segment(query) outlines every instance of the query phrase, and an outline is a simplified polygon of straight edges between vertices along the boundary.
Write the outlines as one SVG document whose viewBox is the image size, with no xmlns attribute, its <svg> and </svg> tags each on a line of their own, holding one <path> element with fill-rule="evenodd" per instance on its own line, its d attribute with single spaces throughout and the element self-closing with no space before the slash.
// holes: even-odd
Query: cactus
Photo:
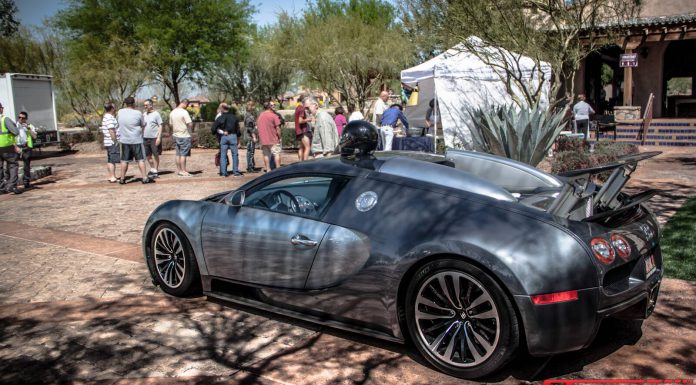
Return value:
<svg viewBox="0 0 696 385">
<path fill-rule="evenodd" d="M 471 131 L 474 150 L 503 156 L 535 166 L 541 162 L 554 141 L 566 124 L 566 110 L 551 111 L 537 106 L 527 109 L 519 109 L 515 106 L 489 106 L 479 108 L 473 108 L 466 110 L 474 122 Z"/>
</svg>

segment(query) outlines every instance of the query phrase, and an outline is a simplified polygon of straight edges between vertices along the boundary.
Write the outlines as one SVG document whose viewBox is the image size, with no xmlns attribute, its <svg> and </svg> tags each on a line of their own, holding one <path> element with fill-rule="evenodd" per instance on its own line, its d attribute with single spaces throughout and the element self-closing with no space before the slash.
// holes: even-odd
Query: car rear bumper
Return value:
<svg viewBox="0 0 696 385">
<path fill-rule="evenodd" d="M 630 319 L 643 319 L 648 317 L 654 309 L 659 293 L 659 289 L 663 272 L 659 270 L 648 279 L 641 284 L 632 287 L 630 291 L 622 293 L 622 300 L 607 307 L 600 308 L 600 304 L 606 300 L 602 288 L 594 288 L 579 290 L 577 300 L 552 304 L 538 305 L 533 304 L 530 296 L 515 296 L 515 301 L 520 312 L 528 349 L 530 354 L 536 356 L 549 355 L 581 349 L 589 345 L 594 339 L 603 319 L 607 317 Z"/>
</svg>

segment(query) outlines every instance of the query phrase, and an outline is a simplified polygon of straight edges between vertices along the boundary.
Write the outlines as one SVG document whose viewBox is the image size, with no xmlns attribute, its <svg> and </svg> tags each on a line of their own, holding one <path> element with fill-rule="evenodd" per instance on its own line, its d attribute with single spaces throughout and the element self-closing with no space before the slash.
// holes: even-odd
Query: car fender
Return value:
<svg viewBox="0 0 696 385">
<path fill-rule="evenodd" d="M 566 229 L 550 223 L 519 215 L 513 215 L 502 221 L 478 221 L 476 226 L 461 224 L 463 228 L 458 231 L 454 229 L 446 234 L 438 235 L 405 251 L 399 269 L 402 279 L 406 273 L 420 261 L 443 255 L 452 255 L 470 260 L 484 268 L 502 283 L 512 295 L 533 295 L 597 287 L 598 283 L 597 272 L 584 245 Z"/>
<path fill-rule="evenodd" d="M 207 275 L 208 271 L 205 263 L 203 251 L 201 245 L 201 223 L 209 207 L 214 203 L 199 201 L 173 200 L 164 203 L 154 210 L 148 219 L 144 227 L 142 243 L 143 249 L 143 254 L 146 260 L 151 257 L 148 250 L 149 238 L 156 225 L 164 221 L 172 223 L 184 232 L 197 260 L 199 270 L 202 275 Z"/>
</svg>

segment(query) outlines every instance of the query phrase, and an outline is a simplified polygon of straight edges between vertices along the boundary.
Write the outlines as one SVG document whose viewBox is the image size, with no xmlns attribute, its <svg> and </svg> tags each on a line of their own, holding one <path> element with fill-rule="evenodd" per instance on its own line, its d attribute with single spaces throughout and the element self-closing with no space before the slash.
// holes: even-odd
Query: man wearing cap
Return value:
<svg viewBox="0 0 696 385">
<path fill-rule="evenodd" d="M 120 150 L 121 156 L 121 175 L 120 184 L 126 184 L 126 174 L 128 167 L 128 162 L 133 160 L 137 161 L 143 184 L 154 182 L 154 180 L 150 179 L 145 171 L 144 152 L 143 147 L 143 130 L 145 123 L 142 113 L 134 108 L 135 102 L 134 97 L 127 97 L 124 101 L 126 107 L 119 110 L 117 116 L 121 146 Z"/>
<path fill-rule="evenodd" d="M 0 179 L 0 193 L 10 193 L 19 194 L 20 190 L 17 188 L 18 178 L 18 162 L 20 150 L 16 145 L 16 137 L 19 133 L 18 129 L 14 121 L 8 117 L 4 115 L 4 107 L 0 102 L 0 169 L 2 176 Z"/>
</svg>

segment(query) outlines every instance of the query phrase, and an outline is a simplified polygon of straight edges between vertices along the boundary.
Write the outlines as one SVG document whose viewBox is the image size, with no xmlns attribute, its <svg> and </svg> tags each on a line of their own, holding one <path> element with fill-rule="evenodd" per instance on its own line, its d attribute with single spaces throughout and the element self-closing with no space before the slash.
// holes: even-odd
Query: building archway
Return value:
<svg viewBox="0 0 696 385">
<path fill-rule="evenodd" d="M 696 118 L 696 95 L 694 92 L 694 81 L 696 78 L 696 40 L 671 41 L 664 54 L 663 77 L 663 109 L 665 117 Z"/>
<path fill-rule="evenodd" d="M 615 45 L 609 45 L 596 52 L 591 53 L 584 62 L 585 68 L 583 87 L 577 93 L 584 92 L 589 102 L 600 115 L 612 110 L 614 106 L 618 106 L 622 105 L 623 95 L 623 85 L 624 69 L 619 66 L 619 57 L 622 52 L 621 48 Z"/>
</svg>

